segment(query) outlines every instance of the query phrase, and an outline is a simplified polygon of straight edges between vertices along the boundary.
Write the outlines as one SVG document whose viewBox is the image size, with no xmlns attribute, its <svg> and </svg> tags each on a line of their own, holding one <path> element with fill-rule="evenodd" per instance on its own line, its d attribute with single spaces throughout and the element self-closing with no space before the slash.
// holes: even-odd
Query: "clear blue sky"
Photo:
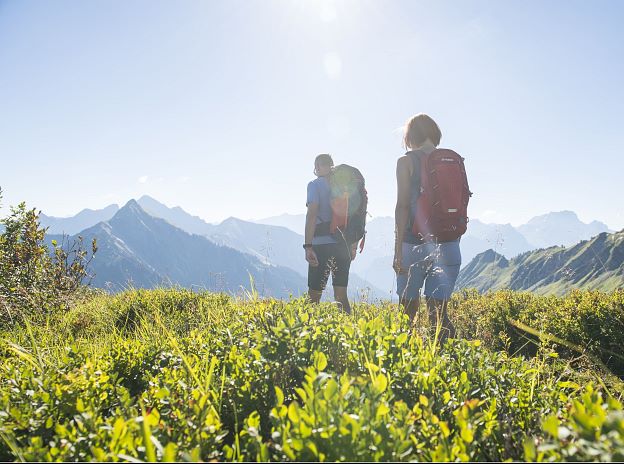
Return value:
<svg viewBox="0 0 624 464">
<path fill-rule="evenodd" d="M 624 1 L 492 1 L 266 0 L 45 2 L 22 0 L 0 2 L 0 179 L 5 206 L 23 200 L 51 215 L 71 215 L 86 207 L 96 208 L 148 194 L 171 206 L 177 205 L 212 222 L 228 217 L 257 218 L 288 212 L 303 213 L 306 183 L 312 179 L 312 161 L 317 152 L 332 152 L 336 161 L 357 165 L 366 176 L 372 216 L 393 215 L 395 196 L 394 163 L 402 153 L 400 127 L 413 113 L 427 112 L 437 120 L 443 132 L 442 144 L 465 155 L 473 197 L 469 214 L 491 222 L 521 223 L 538 214 L 570 208 L 584 220 L 600 219 L 616 230 L 624 227 L 624 115 Z"/>
</svg>

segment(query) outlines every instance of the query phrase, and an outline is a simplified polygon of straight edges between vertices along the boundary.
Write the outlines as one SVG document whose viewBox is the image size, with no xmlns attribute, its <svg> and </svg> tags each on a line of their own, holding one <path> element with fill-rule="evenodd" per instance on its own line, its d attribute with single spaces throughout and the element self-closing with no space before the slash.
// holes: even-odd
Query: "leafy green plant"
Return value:
<svg viewBox="0 0 624 464">
<path fill-rule="evenodd" d="M 481 340 L 452 340 L 441 345 L 408 328 L 408 320 L 394 305 L 357 305 L 351 318 L 329 303 L 313 307 L 305 298 L 288 301 L 253 299 L 238 300 L 224 295 L 178 289 L 158 289 L 150 291 L 132 290 L 116 295 L 94 295 L 75 304 L 68 311 L 53 313 L 44 324 L 26 324 L 3 330 L 0 354 L 0 460 L 109 460 L 419 460 L 558 460 L 618 458 L 624 433 L 621 426 L 621 384 L 584 388 L 587 377 L 548 342 L 522 357 L 499 347 L 516 344 L 495 336 Z M 489 308 L 503 307 L 517 320 L 528 322 L 519 308 L 534 300 L 522 294 L 478 300 Z M 465 307 L 455 306 L 455 316 L 477 304 L 470 298 Z M 600 295 L 602 305 L 618 296 Z M 549 309 L 568 301 L 552 300 Z M 532 313 L 539 314 L 538 302 L 533 302 Z"/>
<path fill-rule="evenodd" d="M 605 401 L 600 393 L 589 386 L 580 398 L 571 400 L 567 420 L 562 420 L 556 415 L 549 415 L 543 422 L 544 438 L 536 440 L 527 440 L 525 447 L 525 460 L 530 461 L 581 461 L 615 462 L 624 460 L 624 414 L 621 403 L 609 398 Z"/>
<path fill-rule="evenodd" d="M 1 221 L 4 229 L 0 235 L 0 327 L 22 323 L 25 317 L 32 318 L 40 318 L 55 309 L 62 308 L 67 309 L 74 300 L 81 294 L 88 277 L 88 265 L 98 249 L 95 240 L 91 243 L 91 254 L 84 247 L 81 239 L 69 244 L 64 238 L 62 244 L 52 241 L 52 251 L 44 243 L 45 229 L 40 227 L 36 209 L 27 209 L 25 203 L 20 203 L 17 207 L 11 208 L 11 213 Z"/>
<path fill-rule="evenodd" d="M 624 289 L 608 293 L 575 290 L 563 297 L 537 295 L 526 292 L 500 291 L 482 295 L 474 291 L 465 291 L 453 297 L 450 306 L 450 313 L 459 331 L 460 336 L 479 339 L 492 348 L 505 349 L 512 353 L 534 356 L 543 342 L 554 343 L 559 354 L 567 358 L 585 357 L 594 364 L 603 364 L 616 375 L 624 376 L 624 355 L 620 349 L 624 344 Z"/>
</svg>

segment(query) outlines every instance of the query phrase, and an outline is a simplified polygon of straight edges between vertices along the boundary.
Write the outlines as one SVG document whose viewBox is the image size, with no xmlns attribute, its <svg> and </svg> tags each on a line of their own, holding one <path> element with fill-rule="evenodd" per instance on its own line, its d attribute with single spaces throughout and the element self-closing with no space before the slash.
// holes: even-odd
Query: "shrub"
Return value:
<svg viewBox="0 0 624 464">
<path fill-rule="evenodd" d="M 542 340 L 555 343 L 560 354 L 568 358 L 586 356 L 595 364 L 603 364 L 618 376 L 624 376 L 624 355 L 621 349 L 624 344 L 624 289 L 610 293 L 574 290 L 564 297 L 536 295 L 528 292 L 500 291 L 481 295 L 474 291 L 463 291 L 453 297 L 449 310 L 461 336 L 478 339 L 495 349 L 506 349 L 511 352 L 531 356 L 535 355 Z"/>
<path fill-rule="evenodd" d="M 38 220 L 38 213 L 33 209 L 28 210 L 23 202 L 11 210 L 10 215 L 1 221 L 4 229 L 0 235 L 0 328 L 23 322 L 24 318 L 39 318 L 57 308 L 69 308 L 71 301 L 81 294 L 84 289 L 83 285 L 88 277 L 88 266 L 97 250 L 95 239 L 91 245 L 91 255 L 84 249 L 81 237 L 71 244 L 64 239 L 62 244 L 52 241 L 52 251 L 44 243 L 45 229 L 40 227 Z"/>
<path fill-rule="evenodd" d="M 183 290 L 130 291 L 114 296 L 99 295 L 50 320 L 48 326 L 28 325 L 6 331 L 0 354 L 0 460 L 419 460 L 573 460 L 577 451 L 586 459 L 620 458 L 622 431 L 620 390 L 582 386 L 586 380 L 558 363 L 554 353 L 541 350 L 528 360 L 491 349 L 480 341 L 452 340 L 441 346 L 408 330 L 406 317 L 391 305 L 354 305 L 354 316 L 347 316 L 330 304 L 313 306 L 303 299 L 286 302 L 271 300 L 242 301 L 205 292 L 192 295 Z M 138 308 L 133 326 L 114 329 L 114 321 L 131 308 Z M 97 314 L 77 331 L 73 327 L 82 311 Z M 602 373 L 597 371 L 592 377 L 598 382 Z"/>
</svg>

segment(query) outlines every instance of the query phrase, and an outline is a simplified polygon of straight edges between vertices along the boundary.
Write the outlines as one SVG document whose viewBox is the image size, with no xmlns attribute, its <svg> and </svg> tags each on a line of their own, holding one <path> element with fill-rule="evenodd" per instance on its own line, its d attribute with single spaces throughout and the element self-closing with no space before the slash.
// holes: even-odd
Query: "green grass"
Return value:
<svg viewBox="0 0 624 464">
<path fill-rule="evenodd" d="M 554 342 L 559 354 L 582 361 L 590 360 L 590 366 L 601 365 L 607 379 L 611 379 L 609 371 L 620 377 L 624 376 L 624 306 L 624 290 L 607 293 L 575 290 L 563 297 L 538 295 L 528 292 L 517 292 L 506 290 L 481 295 L 473 291 L 465 291 L 455 295 L 451 303 L 455 322 L 466 337 L 481 339 L 486 345 L 494 349 L 501 349 L 530 356 L 534 355 L 542 340 Z M 521 326 L 528 326 L 531 330 L 523 330 Z"/>
<path fill-rule="evenodd" d="M 604 294 L 581 292 L 565 298 L 544 299 L 522 293 L 502 292 L 484 296 L 466 293 L 455 298 L 450 312 L 464 338 L 439 345 L 425 327 L 411 333 L 395 304 L 354 305 L 354 316 L 346 316 L 329 303 L 314 308 L 305 301 L 237 300 L 224 295 L 176 290 L 131 291 L 114 296 L 96 295 L 63 313 L 55 313 L 42 322 L 26 324 L 3 334 L 0 357 L 0 460 L 104 460 L 108 461 L 199 460 L 525 460 L 624 459 L 624 417 L 621 403 L 623 388 L 612 360 L 602 357 L 618 339 L 618 314 L 609 319 L 609 309 L 621 309 L 622 293 Z M 597 323 L 606 325 L 603 332 L 593 332 Z"/>
</svg>

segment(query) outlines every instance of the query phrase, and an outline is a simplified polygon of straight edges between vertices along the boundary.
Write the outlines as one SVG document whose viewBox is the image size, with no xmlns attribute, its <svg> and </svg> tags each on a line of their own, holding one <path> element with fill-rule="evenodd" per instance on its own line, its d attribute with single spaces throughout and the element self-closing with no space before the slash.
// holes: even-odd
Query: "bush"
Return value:
<svg viewBox="0 0 624 464">
<path fill-rule="evenodd" d="M 354 305 L 354 316 L 347 316 L 331 304 L 313 306 L 302 299 L 285 302 L 273 300 L 239 301 L 226 296 L 180 290 L 129 291 L 115 296 L 99 295 L 50 320 L 50 326 L 25 325 L 4 333 L 6 340 L 0 351 L 0 460 L 347 460 L 574 460 L 574 450 L 581 450 L 585 458 L 619 457 L 624 432 L 621 426 L 621 403 L 611 396 L 604 402 L 601 395 L 621 395 L 621 391 L 581 386 L 587 381 L 563 370 L 553 353 L 538 352 L 536 357 L 527 360 L 490 349 L 479 341 L 452 340 L 441 346 L 408 330 L 407 319 L 393 305 Z M 131 310 L 133 325 L 115 327 L 113 323 Z M 91 320 L 79 317 L 83 313 L 96 314 Z M 594 374 L 596 383 L 603 373 Z M 555 419 L 558 436 L 553 435 Z"/>
<path fill-rule="evenodd" d="M 624 355 L 621 348 L 624 344 L 624 289 L 609 293 L 574 290 L 564 297 L 536 295 L 528 292 L 500 291 L 481 295 L 475 291 L 464 291 L 454 296 L 450 305 L 449 312 L 461 336 L 478 339 L 495 349 L 505 349 L 509 352 L 534 356 L 542 341 L 555 343 L 559 353 L 567 358 L 586 356 L 595 364 L 604 365 L 619 377 L 624 376 Z"/>
<path fill-rule="evenodd" d="M 97 250 L 95 239 L 91 245 L 91 255 L 84 249 L 81 238 L 71 244 L 52 241 L 52 251 L 44 244 L 45 230 L 39 226 L 38 213 L 33 209 L 29 210 L 23 203 L 12 209 L 9 216 L 0 222 L 5 227 L 0 236 L 0 328 L 23 322 L 24 318 L 39 318 L 57 308 L 69 308 L 70 304 L 84 289 L 83 285 L 88 277 L 87 267 Z"/>
<path fill-rule="evenodd" d="M 543 429 L 546 433 L 543 440 L 529 440 L 525 446 L 525 458 L 529 461 L 572 461 L 581 462 L 585 461 L 618 462 L 624 461 L 624 414 L 620 403 L 611 398 L 604 401 L 601 394 L 589 387 L 581 397 L 572 401 L 568 417 L 564 422 L 555 415 L 551 415 L 543 421 Z"/>
</svg>

